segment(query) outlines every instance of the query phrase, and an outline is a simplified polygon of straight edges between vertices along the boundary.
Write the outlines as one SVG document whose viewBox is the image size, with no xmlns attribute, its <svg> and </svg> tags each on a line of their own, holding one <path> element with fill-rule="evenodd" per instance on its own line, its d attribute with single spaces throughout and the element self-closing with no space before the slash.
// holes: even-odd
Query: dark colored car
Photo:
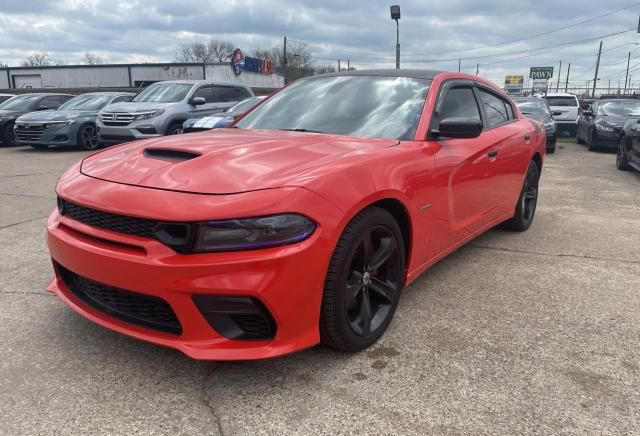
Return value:
<svg viewBox="0 0 640 436">
<path fill-rule="evenodd" d="M 57 109 L 65 102 L 74 97 L 73 95 L 64 94 L 42 93 L 37 94 L 29 94 L 21 95 L 11 98 L 0 105 L 0 138 L 4 146 L 15 145 L 14 126 L 15 120 L 19 117 L 30 112 L 45 110 L 53 110 Z"/>
<path fill-rule="evenodd" d="M 579 99 L 579 107 L 580 112 L 581 112 L 587 109 L 594 103 L 595 99 Z"/>
<path fill-rule="evenodd" d="M 586 143 L 589 150 L 593 150 L 597 148 L 617 148 L 621 136 L 625 125 L 628 120 L 633 119 L 640 118 L 640 100 L 628 99 L 612 99 L 610 100 L 596 100 L 589 109 L 583 111 L 578 121 L 576 139 L 579 144 Z"/>
<path fill-rule="evenodd" d="M 18 143 L 22 145 L 29 145 L 35 148 L 46 148 L 50 146 L 77 146 L 87 150 L 95 150 L 99 145 L 97 136 L 96 121 L 99 111 L 110 104 L 130 100 L 134 94 L 121 92 L 97 92 L 80 95 L 66 102 L 56 110 L 52 111 L 33 112 L 21 116 L 15 122 L 15 136 Z"/>
<path fill-rule="evenodd" d="M 640 172 L 640 115 L 638 118 L 628 120 L 623 128 L 623 132 L 618 143 L 616 163 L 618 170 L 627 170 L 634 169 Z"/>
<path fill-rule="evenodd" d="M 14 95 L 10 94 L 0 94 L 0 104 L 4 102 L 9 99 L 14 97 Z"/>
<path fill-rule="evenodd" d="M 557 126 L 552 114 L 552 112 L 547 101 L 543 99 L 534 97 L 517 97 L 512 98 L 522 113 L 528 118 L 536 120 L 544 124 L 546 136 L 546 149 L 547 153 L 554 153 L 556 149 L 557 133 Z"/>
</svg>

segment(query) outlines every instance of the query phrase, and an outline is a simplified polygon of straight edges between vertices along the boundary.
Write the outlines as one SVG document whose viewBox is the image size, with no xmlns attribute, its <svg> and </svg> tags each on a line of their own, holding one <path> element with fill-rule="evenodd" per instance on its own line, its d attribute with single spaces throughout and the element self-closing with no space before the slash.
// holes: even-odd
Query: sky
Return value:
<svg viewBox="0 0 640 436">
<path fill-rule="evenodd" d="M 16 66 L 30 53 L 46 51 L 52 59 L 69 64 L 80 63 L 84 53 L 89 51 L 112 63 L 174 61 L 178 44 L 211 38 L 229 40 L 246 53 L 281 45 L 285 34 L 291 43 L 305 44 L 312 54 L 314 63 L 337 65 L 338 58 L 360 69 L 395 67 L 396 25 L 390 18 L 389 7 L 393 3 L 374 0 L 107 0 L 0 0 L 0 63 Z M 460 58 L 463 71 L 474 74 L 479 63 L 479 75 L 502 84 L 506 74 L 521 74 L 527 76 L 530 66 L 555 66 L 553 83 L 557 83 L 559 62 L 562 61 L 561 84 L 566 81 L 567 65 L 571 63 L 570 85 L 585 86 L 587 80 L 593 79 L 599 42 L 604 40 L 599 85 L 617 87 L 620 80 L 624 84 L 628 53 L 631 52 L 631 78 L 640 86 L 640 36 L 637 32 L 640 3 L 629 0 L 481 0 L 398 0 L 402 14 L 400 21 L 401 67 L 457 71 Z"/>
</svg>

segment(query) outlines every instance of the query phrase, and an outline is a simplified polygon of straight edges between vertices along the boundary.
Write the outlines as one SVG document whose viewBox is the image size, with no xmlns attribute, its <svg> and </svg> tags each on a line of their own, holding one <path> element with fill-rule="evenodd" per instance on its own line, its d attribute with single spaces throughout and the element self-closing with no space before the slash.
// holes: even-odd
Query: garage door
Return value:
<svg viewBox="0 0 640 436">
<path fill-rule="evenodd" d="M 26 75 L 13 75 L 13 81 L 15 89 L 28 88 L 42 88 L 42 80 L 40 74 L 30 74 Z"/>
</svg>

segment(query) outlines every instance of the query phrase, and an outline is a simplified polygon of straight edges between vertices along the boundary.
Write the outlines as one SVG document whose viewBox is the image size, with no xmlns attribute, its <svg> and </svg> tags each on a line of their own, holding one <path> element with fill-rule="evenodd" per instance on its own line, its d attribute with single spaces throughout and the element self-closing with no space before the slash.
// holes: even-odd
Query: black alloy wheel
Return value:
<svg viewBox="0 0 640 436">
<path fill-rule="evenodd" d="M 626 141 L 626 137 L 622 134 L 618 143 L 616 159 L 616 165 L 619 170 L 625 171 L 630 170 L 630 165 L 629 167 L 627 155 L 625 149 Z"/>
<path fill-rule="evenodd" d="M 517 203 L 514 217 L 505 222 L 503 226 L 511 230 L 518 231 L 524 231 L 528 229 L 533 221 L 535 214 L 538 198 L 539 170 L 537 164 L 533 161 L 531 161 L 528 168 L 523 184 L 522 190 Z"/>
<path fill-rule="evenodd" d="M 171 124 L 167 130 L 167 135 L 173 135 L 182 134 L 183 130 L 182 123 L 176 122 L 175 122 Z"/>
<path fill-rule="evenodd" d="M 84 126 L 79 130 L 78 135 L 78 145 L 82 148 L 86 150 L 96 150 L 99 146 L 96 125 L 89 124 Z"/>
<path fill-rule="evenodd" d="M 375 343 L 388 327 L 395 312 L 404 280 L 404 244 L 400 228 L 394 218 L 384 209 L 373 207 L 363 211 L 352 220 L 344 231 L 333 255 L 325 283 L 321 313 L 320 329 L 322 342 L 328 345 L 348 351 L 359 351 Z"/>
</svg>

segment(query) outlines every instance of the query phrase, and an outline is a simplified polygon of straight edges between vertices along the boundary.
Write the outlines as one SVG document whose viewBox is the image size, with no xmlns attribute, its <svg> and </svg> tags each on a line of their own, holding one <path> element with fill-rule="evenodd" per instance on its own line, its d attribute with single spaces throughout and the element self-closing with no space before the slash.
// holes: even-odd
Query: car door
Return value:
<svg viewBox="0 0 640 436">
<path fill-rule="evenodd" d="M 631 161 L 640 165 L 640 120 L 636 120 L 638 121 L 632 123 L 631 128 L 632 136 L 631 143 L 631 147 L 629 155 Z"/>
<path fill-rule="evenodd" d="M 434 209 L 435 234 L 444 235 L 440 238 L 434 238 L 434 242 L 430 248 L 431 255 L 436 255 L 476 232 L 496 218 L 498 214 L 496 198 L 492 193 L 494 189 L 495 168 L 494 163 L 495 133 L 485 129 L 478 138 L 467 139 L 437 138 L 434 142 L 435 178 L 435 197 L 446 199 L 446 211 L 442 207 Z M 438 99 L 430 127 L 436 130 L 440 121 L 450 118 L 483 119 L 474 82 L 467 80 L 452 80 L 444 83 L 439 92 Z"/>
<path fill-rule="evenodd" d="M 497 214 L 494 218 L 513 211 L 521 190 L 526 167 L 522 167 L 522 163 L 528 163 L 528 148 L 523 146 L 531 141 L 531 135 L 534 128 L 531 121 L 526 119 L 520 120 L 515 116 L 515 112 L 510 101 L 499 93 L 486 86 L 479 84 L 477 90 L 485 119 L 486 129 L 484 133 L 486 140 L 492 144 L 490 153 L 494 157 L 490 159 L 494 176 L 490 185 L 491 193 L 495 200 Z"/>
<path fill-rule="evenodd" d="M 214 95 L 213 89 L 213 85 L 201 85 L 192 93 L 191 99 L 198 97 L 204 98 L 205 102 L 204 104 L 193 107 L 191 113 L 191 118 L 197 118 L 207 116 L 221 111 Z"/>
</svg>

